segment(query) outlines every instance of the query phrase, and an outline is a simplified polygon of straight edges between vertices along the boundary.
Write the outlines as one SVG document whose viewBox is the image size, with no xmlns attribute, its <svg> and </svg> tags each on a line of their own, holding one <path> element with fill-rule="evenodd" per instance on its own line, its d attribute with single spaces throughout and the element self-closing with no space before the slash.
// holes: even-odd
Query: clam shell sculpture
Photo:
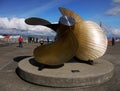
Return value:
<svg viewBox="0 0 120 91">
<path fill-rule="evenodd" d="M 38 46 L 40 47 L 35 48 L 33 53 L 36 60 L 38 62 L 42 63 L 46 65 L 59 65 L 64 63 L 73 57 L 76 56 L 78 59 L 87 61 L 90 60 L 94 60 L 102 56 L 105 52 L 107 48 L 107 38 L 105 34 L 99 25 L 91 21 L 86 21 L 82 19 L 79 15 L 72 11 L 68 9 L 60 7 L 59 9 L 62 15 L 63 15 L 60 19 L 58 24 L 52 24 L 48 21 L 40 18 L 32 17 L 25 20 L 26 23 L 30 25 L 42 25 L 50 28 L 57 32 L 56 33 L 58 34 L 56 35 L 57 39 L 54 43 L 46 45 Z"/>
</svg>

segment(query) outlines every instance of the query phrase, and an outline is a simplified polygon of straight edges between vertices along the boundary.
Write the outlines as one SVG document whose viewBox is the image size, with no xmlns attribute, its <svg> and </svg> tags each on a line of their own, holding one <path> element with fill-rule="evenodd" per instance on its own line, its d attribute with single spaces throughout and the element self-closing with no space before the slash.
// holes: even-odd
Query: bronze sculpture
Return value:
<svg viewBox="0 0 120 91">
<path fill-rule="evenodd" d="M 107 38 L 102 30 L 99 25 L 91 21 L 85 21 L 78 15 L 72 11 L 65 8 L 59 8 L 60 11 L 63 16 L 60 19 L 58 24 L 51 24 L 49 21 L 39 18 L 32 17 L 25 20 L 26 23 L 30 25 L 41 25 L 46 26 L 56 31 L 57 35 L 56 34 L 57 39 L 53 44 L 45 45 L 35 48 L 34 52 L 34 56 L 37 62 L 44 63 L 42 64 L 49 65 L 58 65 L 62 64 L 70 59 L 75 56 L 79 59 L 82 60 L 88 61 L 89 60 L 93 60 L 98 58 L 102 56 L 105 52 L 107 48 Z"/>
</svg>

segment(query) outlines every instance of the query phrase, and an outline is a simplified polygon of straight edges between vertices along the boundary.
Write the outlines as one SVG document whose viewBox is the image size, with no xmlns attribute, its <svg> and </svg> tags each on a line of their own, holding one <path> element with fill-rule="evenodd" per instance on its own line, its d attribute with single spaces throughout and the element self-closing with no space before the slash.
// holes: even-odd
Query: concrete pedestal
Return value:
<svg viewBox="0 0 120 91">
<path fill-rule="evenodd" d="M 18 63 L 18 75 L 23 79 L 27 81 L 35 84 L 47 86 L 60 87 L 71 87 L 82 86 L 80 87 L 91 86 L 98 85 L 107 81 L 113 76 L 113 72 L 114 68 L 112 64 L 109 62 L 105 60 L 99 59 L 96 61 L 95 61 L 93 65 L 91 65 L 83 63 L 75 62 L 71 62 L 65 63 L 63 67 L 53 69 L 47 68 L 41 69 L 43 70 L 38 70 L 38 66 L 34 64 L 33 66 L 32 61 L 34 61 L 32 57 L 30 57 L 25 59 L 24 59 Z"/>
</svg>

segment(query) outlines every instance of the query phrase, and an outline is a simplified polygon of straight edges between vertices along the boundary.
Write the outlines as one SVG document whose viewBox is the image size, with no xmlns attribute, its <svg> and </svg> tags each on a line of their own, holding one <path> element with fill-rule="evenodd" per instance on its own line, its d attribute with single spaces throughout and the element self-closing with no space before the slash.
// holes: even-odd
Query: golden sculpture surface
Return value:
<svg viewBox="0 0 120 91">
<path fill-rule="evenodd" d="M 37 47 L 34 51 L 34 55 L 36 60 L 41 63 L 49 65 L 58 65 L 62 64 L 67 61 L 69 60 L 74 56 L 75 56 L 76 51 L 78 47 L 77 45 L 77 41 L 71 29 L 69 28 L 71 27 L 65 26 L 61 24 L 59 28 L 58 32 L 60 31 L 62 32 L 61 35 L 54 43 L 50 44 Z"/>
<path fill-rule="evenodd" d="M 41 25 L 46 26 L 56 31 L 57 35 L 56 34 L 57 39 L 54 43 L 47 45 L 40 46 L 34 49 L 34 56 L 37 62 L 39 62 L 48 65 L 58 65 L 62 64 L 70 59 L 75 56 L 79 59 L 82 60 L 88 61 L 89 60 L 93 60 L 98 58 L 102 56 L 105 52 L 107 48 L 107 38 L 103 31 L 99 25 L 91 21 L 85 21 L 78 15 L 72 11 L 65 8 L 59 8 L 60 11 L 63 16 L 60 19 L 58 24 L 52 24 L 48 21 L 40 18 L 34 18 L 34 17 L 26 19 L 25 22 L 30 25 Z"/>
</svg>

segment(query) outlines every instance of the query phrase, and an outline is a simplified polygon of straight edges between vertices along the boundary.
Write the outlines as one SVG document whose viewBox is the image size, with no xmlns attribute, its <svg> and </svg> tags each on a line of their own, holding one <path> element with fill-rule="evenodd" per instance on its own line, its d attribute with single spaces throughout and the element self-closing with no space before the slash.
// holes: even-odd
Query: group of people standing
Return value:
<svg viewBox="0 0 120 91">
<path fill-rule="evenodd" d="M 47 44 L 51 42 L 50 41 L 49 37 L 46 38 L 46 41 L 42 36 L 40 39 L 36 38 L 36 39 L 32 37 L 28 37 L 28 43 L 40 43 L 40 45 L 46 44 L 47 42 Z M 23 46 L 23 39 L 21 35 L 18 39 L 18 47 L 22 48 Z"/>
<path fill-rule="evenodd" d="M 18 39 L 18 44 L 19 42 L 18 47 L 22 48 L 23 46 L 23 39 L 21 35 Z M 42 36 L 39 40 L 40 46 L 41 44 L 42 46 L 45 42 L 45 41 L 43 37 Z M 115 39 L 116 38 L 112 37 L 112 40 L 111 43 L 113 47 L 115 44 Z M 47 37 L 46 42 L 49 43 L 50 42 L 49 37 Z M 37 40 L 38 42 L 38 39 L 36 39 Z"/>
</svg>

